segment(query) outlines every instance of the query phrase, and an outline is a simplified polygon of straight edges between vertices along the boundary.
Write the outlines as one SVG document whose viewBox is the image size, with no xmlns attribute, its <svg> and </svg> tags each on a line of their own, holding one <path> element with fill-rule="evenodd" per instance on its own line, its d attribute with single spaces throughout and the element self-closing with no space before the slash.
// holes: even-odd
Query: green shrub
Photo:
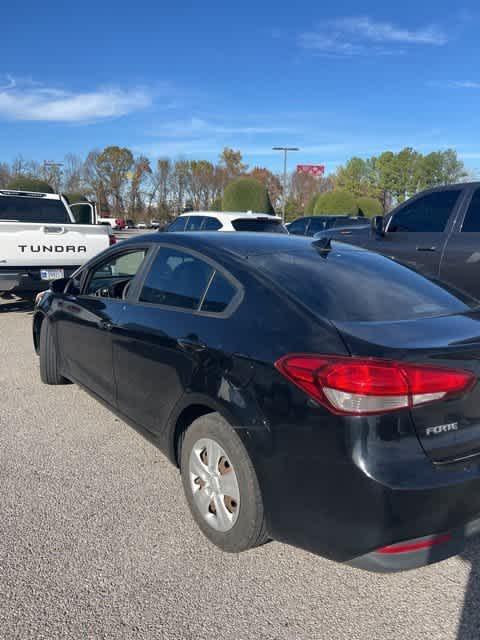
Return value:
<svg viewBox="0 0 480 640">
<path fill-rule="evenodd" d="M 213 212 L 218 212 L 222 211 L 222 200 L 221 196 L 218 197 L 213 200 L 210 210 Z"/>
<path fill-rule="evenodd" d="M 355 197 L 347 192 L 338 190 L 336 191 L 328 192 L 320 195 L 316 202 L 314 209 L 314 215 L 333 214 L 358 215 L 359 209 Z"/>
<path fill-rule="evenodd" d="M 8 189 L 33 192 L 54 193 L 53 188 L 46 182 L 38 179 L 27 177 L 19 177 L 15 178 L 9 182 L 7 187 Z"/>
<path fill-rule="evenodd" d="M 271 214 L 275 214 L 267 189 L 263 184 L 256 180 L 251 178 L 243 177 L 235 180 L 228 184 L 224 192 L 222 200 L 222 211 L 231 212 L 237 211 L 244 212 L 248 211 Z"/>
<path fill-rule="evenodd" d="M 383 208 L 381 202 L 377 199 L 372 197 L 368 197 L 364 196 L 357 199 L 357 203 L 361 214 L 362 214 L 366 217 L 371 218 L 377 216 L 383 215 Z"/>
</svg>

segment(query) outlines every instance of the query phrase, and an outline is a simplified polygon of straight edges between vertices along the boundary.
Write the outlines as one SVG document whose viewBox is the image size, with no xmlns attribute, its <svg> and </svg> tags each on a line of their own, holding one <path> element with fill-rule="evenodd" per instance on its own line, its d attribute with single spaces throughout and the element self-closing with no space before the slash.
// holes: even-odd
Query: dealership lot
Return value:
<svg viewBox="0 0 480 640">
<path fill-rule="evenodd" d="M 480 540 L 471 542 L 463 556 L 417 572 L 390 576 L 372 575 L 334 564 L 301 551 L 275 543 L 239 556 L 226 555 L 209 545 L 192 522 L 185 503 L 178 473 L 148 442 L 75 386 L 51 388 L 40 384 L 37 361 L 30 342 L 31 308 L 18 301 L 0 302 L 0 387 L 3 395 L 0 416 L 0 638 L 208 638 L 394 638 L 477 639 L 480 627 Z"/>
</svg>

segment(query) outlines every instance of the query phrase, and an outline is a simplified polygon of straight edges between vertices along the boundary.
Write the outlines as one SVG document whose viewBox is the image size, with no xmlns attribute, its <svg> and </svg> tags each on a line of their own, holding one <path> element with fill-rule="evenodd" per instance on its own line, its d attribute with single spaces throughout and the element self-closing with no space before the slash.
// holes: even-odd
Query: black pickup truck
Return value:
<svg viewBox="0 0 480 640">
<path fill-rule="evenodd" d="M 413 267 L 426 275 L 437 278 L 474 297 L 480 299 L 480 182 L 447 186 L 422 192 L 396 208 L 385 217 L 377 217 L 373 219 L 371 228 L 359 228 L 331 229 L 315 236 L 354 244 L 386 255 Z"/>
</svg>

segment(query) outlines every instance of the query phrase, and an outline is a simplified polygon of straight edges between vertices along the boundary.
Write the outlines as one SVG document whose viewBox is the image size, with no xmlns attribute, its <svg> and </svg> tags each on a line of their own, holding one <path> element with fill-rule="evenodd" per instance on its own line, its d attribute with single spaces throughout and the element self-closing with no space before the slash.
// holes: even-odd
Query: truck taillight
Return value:
<svg viewBox="0 0 480 640">
<path fill-rule="evenodd" d="M 109 245 L 111 246 L 115 244 L 116 244 L 117 240 L 115 236 L 116 235 L 110 234 L 109 237 Z"/>
<path fill-rule="evenodd" d="M 477 378 L 469 372 L 437 367 L 375 359 L 301 354 L 284 356 L 275 363 L 277 370 L 298 387 L 333 413 L 343 415 L 374 415 L 416 406 L 466 392 L 472 388 Z"/>
</svg>

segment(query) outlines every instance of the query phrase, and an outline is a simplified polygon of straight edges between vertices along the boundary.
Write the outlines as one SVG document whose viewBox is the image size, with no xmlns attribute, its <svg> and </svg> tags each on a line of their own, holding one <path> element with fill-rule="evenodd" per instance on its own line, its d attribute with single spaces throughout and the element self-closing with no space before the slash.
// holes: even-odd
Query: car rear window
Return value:
<svg viewBox="0 0 480 640">
<path fill-rule="evenodd" d="M 289 253 L 266 254 L 250 256 L 249 261 L 278 285 L 307 306 L 315 313 L 334 321 L 395 321 L 466 312 L 478 306 L 479 302 L 459 292 L 454 292 L 444 285 L 428 279 L 409 268 L 377 254 L 364 251 L 348 250 L 341 252 L 334 250 L 324 251 L 314 249 Z"/>
<path fill-rule="evenodd" d="M 70 222 L 66 208 L 60 200 L 45 199 L 33 197 L 11 196 L 0 196 L 0 221 L 30 222 L 33 223 L 54 223 L 61 224 Z"/>
<path fill-rule="evenodd" d="M 275 233 L 288 233 L 280 220 L 273 220 L 266 218 L 255 218 L 251 219 L 243 218 L 239 218 L 232 221 L 232 225 L 236 231 L 249 231 Z"/>
</svg>

